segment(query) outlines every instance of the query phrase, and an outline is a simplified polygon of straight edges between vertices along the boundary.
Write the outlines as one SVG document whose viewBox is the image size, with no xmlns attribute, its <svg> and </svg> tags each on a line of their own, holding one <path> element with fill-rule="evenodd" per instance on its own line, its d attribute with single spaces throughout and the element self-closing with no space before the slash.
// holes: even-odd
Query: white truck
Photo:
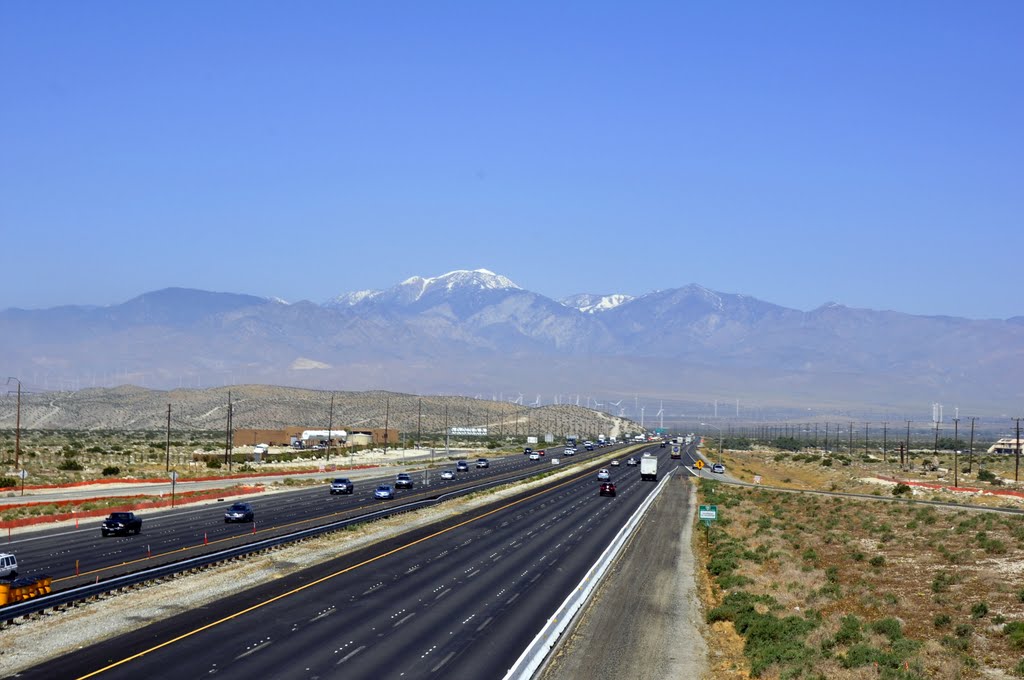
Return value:
<svg viewBox="0 0 1024 680">
<path fill-rule="evenodd" d="M 657 458 L 653 456 L 648 457 L 646 456 L 641 458 L 640 465 L 641 480 L 646 481 L 657 481 Z"/>
</svg>

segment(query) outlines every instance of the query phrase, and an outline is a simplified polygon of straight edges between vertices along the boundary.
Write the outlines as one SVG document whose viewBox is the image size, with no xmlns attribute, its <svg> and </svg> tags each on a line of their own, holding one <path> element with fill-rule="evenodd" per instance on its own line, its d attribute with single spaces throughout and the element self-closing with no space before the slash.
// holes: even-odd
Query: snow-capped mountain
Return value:
<svg viewBox="0 0 1024 680">
<path fill-rule="evenodd" d="M 593 314 L 608 311 L 628 302 L 636 298 L 632 296 L 624 294 L 609 294 L 605 295 L 597 294 L 588 294 L 587 293 L 574 295 L 564 298 L 560 302 L 565 306 L 577 309 L 584 313 Z"/>
<path fill-rule="evenodd" d="M 341 294 L 324 304 L 329 307 L 352 307 L 367 302 L 406 304 L 416 303 L 421 299 L 455 294 L 460 291 L 518 291 L 522 289 L 508 278 L 485 269 L 457 270 L 435 277 L 413 276 L 385 291 L 367 290 Z"/>
<path fill-rule="evenodd" d="M 341 295 L 322 305 L 304 301 L 291 304 L 255 296 L 182 289 L 154 291 L 113 306 L 67 306 L 44 310 L 9 309 L 0 313 L 0 350 L 9 374 L 59 380 L 101 376 L 151 387 L 185 384 L 192 378 L 204 385 L 243 381 L 316 386 L 351 385 L 447 392 L 474 381 L 532 381 L 634 391 L 658 384 L 693 391 L 721 390 L 723 384 L 785 400 L 791 393 L 831 400 L 839 389 L 847 399 L 915 400 L 926 404 L 938 399 L 1014 400 L 1024 379 L 1024 325 L 1019 318 L 1004 321 L 915 316 L 827 304 L 808 312 L 790 309 L 749 296 L 717 292 L 694 284 L 638 296 L 581 294 L 558 301 L 520 287 L 505 276 L 481 269 L 452 271 L 436 277 L 415 276 L 382 291 L 366 290 Z"/>
</svg>

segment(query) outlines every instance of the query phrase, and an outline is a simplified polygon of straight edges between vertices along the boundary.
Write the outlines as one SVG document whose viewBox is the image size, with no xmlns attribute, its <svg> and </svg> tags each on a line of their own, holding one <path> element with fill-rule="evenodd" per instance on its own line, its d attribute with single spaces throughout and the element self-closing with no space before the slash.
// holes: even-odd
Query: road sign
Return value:
<svg viewBox="0 0 1024 680">
<path fill-rule="evenodd" d="M 717 520 L 717 505 L 705 506 L 701 505 L 699 508 L 699 520 L 712 521 Z"/>
<path fill-rule="evenodd" d="M 673 445 L 672 448 L 672 453 L 675 454 L 679 454 L 680 452 L 680 447 L 677 445 Z"/>
<path fill-rule="evenodd" d="M 705 465 L 703 460 L 698 460 L 694 462 L 694 466 L 697 470 L 701 470 Z"/>
<path fill-rule="evenodd" d="M 756 484 L 761 484 L 762 478 L 760 475 L 755 475 L 753 478 L 753 483 Z"/>
<path fill-rule="evenodd" d="M 24 480 L 27 478 L 28 474 L 27 470 L 21 469 L 18 473 L 20 479 Z"/>
</svg>

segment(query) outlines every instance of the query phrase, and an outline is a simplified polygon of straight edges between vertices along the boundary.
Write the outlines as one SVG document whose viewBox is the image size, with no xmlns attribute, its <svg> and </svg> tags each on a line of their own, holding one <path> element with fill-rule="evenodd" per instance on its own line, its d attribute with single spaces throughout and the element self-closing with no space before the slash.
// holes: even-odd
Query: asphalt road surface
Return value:
<svg viewBox="0 0 1024 680">
<path fill-rule="evenodd" d="M 490 458 L 490 468 L 475 468 L 475 458 L 469 458 L 470 471 L 458 473 L 453 481 L 440 480 L 438 468 L 425 477 L 423 471 L 411 472 L 417 486 L 410 490 L 397 490 L 393 502 L 373 499 L 373 490 L 381 483 L 394 483 L 394 471 L 357 480 L 354 495 L 330 495 L 326 484 L 293 491 L 245 497 L 255 510 L 255 523 L 224 523 L 223 513 L 229 503 L 194 506 L 156 512 L 141 512 L 144 526 L 140 535 L 102 537 L 99 528 L 102 518 L 83 520 L 78 528 L 68 526 L 16 534 L 2 549 L 17 554 L 21 575 L 31 577 L 47 574 L 53 578 L 55 590 L 201 554 L 334 521 L 359 514 L 429 497 L 506 475 L 550 468 L 550 458 L 560 455 L 561 447 L 554 447 L 542 461 L 529 461 L 526 455 L 509 455 Z M 578 461 L 610 454 L 616 448 L 603 448 L 590 452 L 581 450 L 573 460 Z M 345 471 L 338 471 L 335 476 L 346 476 Z"/>
<path fill-rule="evenodd" d="M 398 678 L 500 678 L 656 484 L 640 481 L 638 468 L 621 466 L 612 470 L 619 493 L 615 498 L 599 497 L 595 472 L 584 472 L 545 490 L 533 492 L 245 591 L 200 610 L 193 610 L 23 672 L 19 678 L 87 677 L 120 678 L 156 677 L 297 678 L 347 677 Z M 669 465 L 667 450 L 652 448 L 665 468 Z"/>
</svg>

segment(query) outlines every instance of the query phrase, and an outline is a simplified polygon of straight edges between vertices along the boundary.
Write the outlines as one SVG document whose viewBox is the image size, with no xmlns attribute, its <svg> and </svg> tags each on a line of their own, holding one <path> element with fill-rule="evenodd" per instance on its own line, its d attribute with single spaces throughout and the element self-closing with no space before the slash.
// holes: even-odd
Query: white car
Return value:
<svg viewBox="0 0 1024 680">
<path fill-rule="evenodd" d="M 715 463 L 712 467 L 712 473 L 725 474 L 725 466 L 720 463 Z"/>
<path fill-rule="evenodd" d="M 533 452 L 529 454 L 529 460 L 534 461 L 539 461 L 541 457 L 539 453 L 537 452 Z"/>
<path fill-rule="evenodd" d="M 566 447 L 564 450 L 563 454 L 567 456 L 571 456 L 576 453 L 576 449 L 572 447 Z"/>
<path fill-rule="evenodd" d="M 614 461 L 611 461 L 610 465 L 614 467 L 618 467 L 620 464 L 621 463 L 617 460 L 612 460 Z"/>
<path fill-rule="evenodd" d="M 18 565 L 16 556 L 10 553 L 0 553 L 0 578 L 9 578 L 14 579 L 17 575 Z"/>
<path fill-rule="evenodd" d="M 455 475 L 454 471 L 449 470 L 441 471 L 440 478 L 444 480 L 449 480 L 454 479 Z"/>
<path fill-rule="evenodd" d="M 610 473 L 608 469 L 601 469 L 597 474 L 597 479 L 600 481 L 610 481 Z"/>
</svg>

